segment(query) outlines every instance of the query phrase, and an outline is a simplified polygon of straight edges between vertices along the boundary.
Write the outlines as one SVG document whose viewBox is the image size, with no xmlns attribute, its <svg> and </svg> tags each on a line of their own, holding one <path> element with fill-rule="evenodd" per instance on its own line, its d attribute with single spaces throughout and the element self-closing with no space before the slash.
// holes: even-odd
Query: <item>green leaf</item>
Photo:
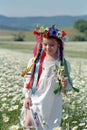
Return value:
<svg viewBox="0 0 87 130">
<path fill-rule="evenodd" d="M 72 87 L 74 91 L 75 90 L 77 92 L 79 92 L 79 89 L 74 87 Z"/>
<path fill-rule="evenodd" d="M 42 27 L 41 25 L 40 30 L 42 33 L 45 31 L 45 27 L 43 26 Z"/>
<path fill-rule="evenodd" d="M 55 29 L 56 27 L 55 23 L 53 26 L 52 24 L 52 28 Z"/>
<path fill-rule="evenodd" d="M 60 85 L 54 90 L 54 94 L 56 94 L 61 91 L 61 85 Z"/>
</svg>

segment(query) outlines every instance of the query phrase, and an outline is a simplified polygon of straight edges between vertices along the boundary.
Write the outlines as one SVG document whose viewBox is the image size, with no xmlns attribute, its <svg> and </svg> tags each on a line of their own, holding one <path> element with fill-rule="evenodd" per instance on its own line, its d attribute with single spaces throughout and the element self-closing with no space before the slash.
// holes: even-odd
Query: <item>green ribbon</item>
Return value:
<svg viewBox="0 0 87 130">
<path fill-rule="evenodd" d="M 65 59 L 64 58 L 64 62 L 65 72 L 68 78 L 68 80 L 70 84 L 71 85 L 73 90 L 77 92 L 79 92 L 79 89 L 74 87 L 73 88 L 73 84 L 70 77 L 68 70 L 67 63 Z"/>
<path fill-rule="evenodd" d="M 74 87 L 73 88 L 73 84 L 70 77 L 68 70 L 67 63 L 65 59 L 64 58 L 64 62 L 65 74 L 67 75 L 68 79 L 68 81 L 72 87 L 73 90 L 77 92 L 79 92 L 79 89 Z M 56 94 L 61 91 L 62 87 L 61 83 L 59 83 L 59 86 L 54 90 L 54 94 Z M 58 67 L 60 67 L 60 63 L 61 63 L 59 60 Z"/>
<path fill-rule="evenodd" d="M 61 83 L 54 91 L 54 94 L 56 94 L 61 91 L 62 87 Z"/>
</svg>

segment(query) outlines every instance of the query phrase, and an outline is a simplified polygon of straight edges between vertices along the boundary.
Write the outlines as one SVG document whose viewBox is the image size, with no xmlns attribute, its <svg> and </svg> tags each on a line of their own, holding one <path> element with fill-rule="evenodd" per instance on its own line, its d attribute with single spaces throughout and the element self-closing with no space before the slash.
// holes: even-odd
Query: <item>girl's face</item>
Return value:
<svg viewBox="0 0 87 130">
<path fill-rule="evenodd" d="M 47 55 L 53 56 L 53 58 L 56 54 L 58 50 L 59 46 L 58 42 L 54 39 L 50 38 L 52 39 L 49 39 L 43 38 L 43 43 L 42 41 L 43 48 Z"/>
</svg>

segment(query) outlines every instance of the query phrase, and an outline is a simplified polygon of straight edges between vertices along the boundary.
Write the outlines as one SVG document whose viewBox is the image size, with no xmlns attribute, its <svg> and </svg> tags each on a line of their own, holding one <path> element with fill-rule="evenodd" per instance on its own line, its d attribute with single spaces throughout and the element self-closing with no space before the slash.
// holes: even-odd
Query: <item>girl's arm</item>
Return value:
<svg viewBox="0 0 87 130">
<path fill-rule="evenodd" d="M 31 89 L 27 89 L 26 86 L 29 82 L 31 77 L 31 72 L 29 72 L 25 75 L 24 79 L 25 77 L 24 81 L 25 80 L 24 82 L 23 93 L 25 97 L 26 98 L 30 98 L 31 96 Z"/>
<path fill-rule="evenodd" d="M 25 98 L 24 102 L 24 106 L 26 109 L 30 109 L 31 104 L 32 106 L 31 95 L 31 89 L 27 89 L 26 86 L 30 79 L 31 75 L 31 73 L 29 71 L 25 76 L 25 78 L 23 90 L 23 94 Z"/>
<path fill-rule="evenodd" d="M 24 78 L 24 85 L 23 90 L 23 94 L 25 98 L 24 105 L 26 109 L 30 109 L 30 107 L 32 104 L 31 98 L 32 92 L 31 94 L 31 89 L 27 89 L 26 87 L 30 80 L 31 76 L 31 71 L 33 70 L 31 70 L 28 72 L 27 73 Z M 29 67 L 32 63 L 33 59 L 30 59 L 28 65 Z"/>
</svg>

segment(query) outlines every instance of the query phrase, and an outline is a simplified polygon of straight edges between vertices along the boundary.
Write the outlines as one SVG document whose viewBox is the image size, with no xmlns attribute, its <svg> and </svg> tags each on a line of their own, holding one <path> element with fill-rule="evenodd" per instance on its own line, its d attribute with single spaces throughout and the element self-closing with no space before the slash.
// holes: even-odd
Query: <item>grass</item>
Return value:
<svg viewBox="0 0 87 130">
<path fill-rule="evenodd" d="M 33 32 L 25 31 L 18 31 L 4 30 L 0 30 L 0 41 L 13 41 L 15 37 L 15 34 L 16 36 L 19 32 L 20 33 L 24 34 L 25 38 L 24 40 L 27 41 L 35 41 L 35 35 L 34 37 Z"/>
<path fill-rule="evenodd" d="M 33 43 L 25 42 L 0 42 L 0 48 L 5 49 L 9 49 L 9 50 L 21 52 L 28 53 L 32 51 L 33 51 L 34 45 Z"/>
<path fill-rule="evenodd" d="M 76 58 L 74 57 L 79 58 L 87 58 L 87 42 L 67 42 L 69 43 L 65 43 L 65 56 L 72 57 L 73 57 Z"/>
<path fill-rule="evenodd" d="M 83 58 L 87 58 L 87 42 L 69 42 L 65 43 L 65 56 L 68 57 L 72 57 Z M 16 42 L 12 41 L 8 42 L 7 41 L 3 41 L 1 42 L 0 43 L 0 48 L 7 49 L 14 51 L 28 53 L 32 52 L 35 44 L 35 42 Z"/>
<path fill-rule="evenodd" d="M 83 33 L 79 32 L 77 29 L 73 28 L 64 28 L 64 29 L 67 34 L 70 40 L 71 38 L 72 40 L 72 37 L 80 35 L 81 36 L 83 36 Z"/>
</svg>

